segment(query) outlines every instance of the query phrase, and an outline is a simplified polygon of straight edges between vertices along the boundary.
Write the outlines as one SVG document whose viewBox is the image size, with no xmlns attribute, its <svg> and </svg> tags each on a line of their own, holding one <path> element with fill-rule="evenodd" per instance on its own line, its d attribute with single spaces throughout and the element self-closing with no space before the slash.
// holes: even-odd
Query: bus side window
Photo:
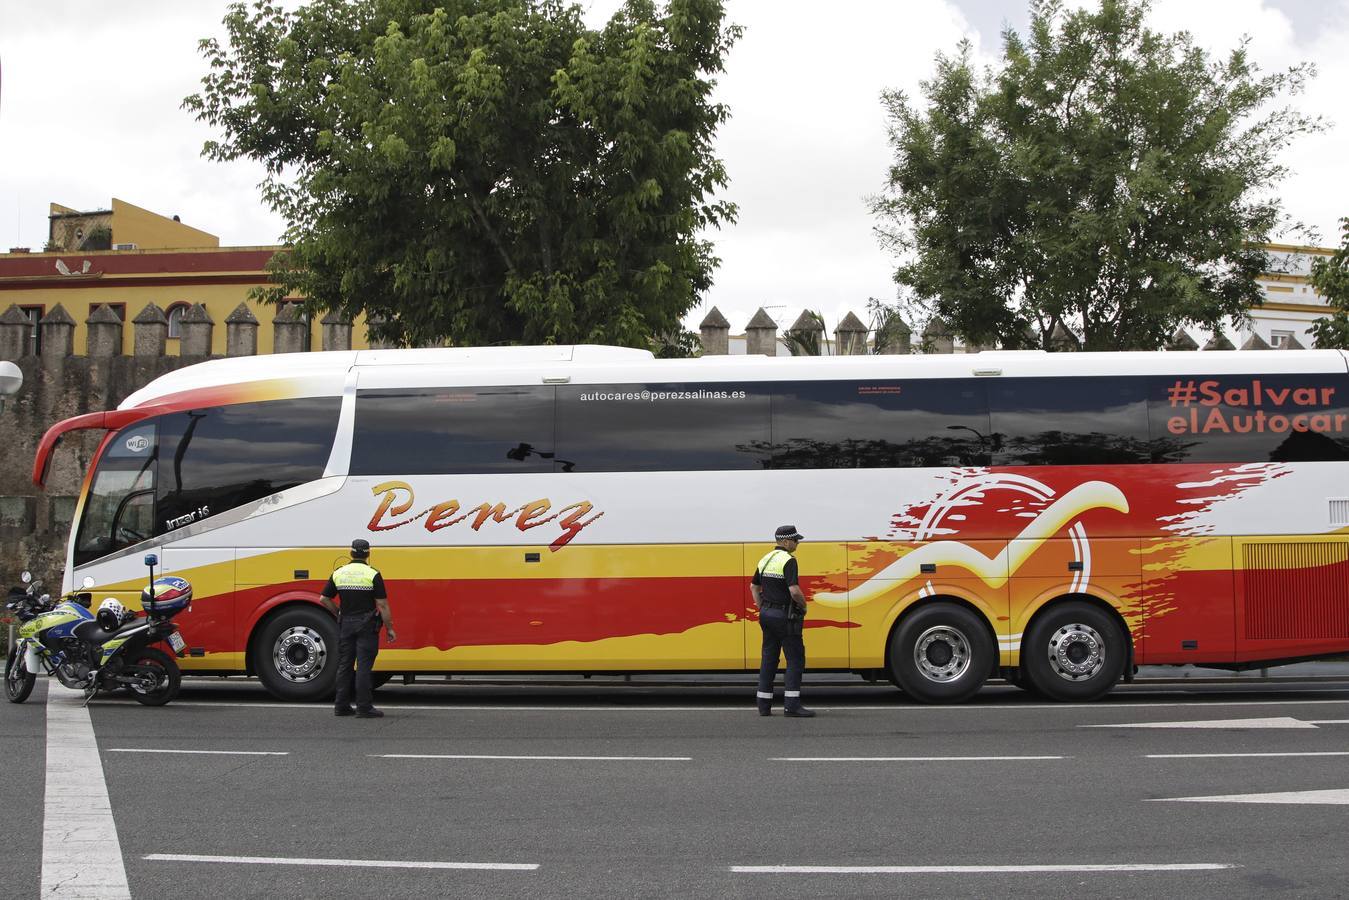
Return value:
<svg viewBox="0 0 1349 900">
<path fill-rule="evenodd" d="M 997 445 L 992 463 L 996 466 L 1035 465 L 1108 465 L 1146 463 L 1150 458 L 1149 427 L 1144 378 L 1102 376 L 1078 378 L 1018 378 L 989 384 L 990 415 Z"/>
<path fill-rule="evenodd" d="M 1149 413 L 1155 462 L 1227 462 L 1231 463 L 1343 461 L 1349 457 L 1349 378 L 1345 374 L 1308 373 L 1267 375 L 1160 376 L 1149 379 Z"/>
<path fill-rule="evenodd" d="M 766 469 L 770 437 L 770 400 L 762 385 L 720 382 L 716 383 L 673 383 L 574 385 L 558 388 L 557 471 L 597 472 L 618 471 L 696 471 Z"/>
<path fill-rule="evenodd" d="M 551 472 L 554 468 L 554 388 L 546 385 L 490 386 L 358 390 L 350 472 L 354 475 L 402 475 L 481 474 L 499 472 Z"/>
<path fill-rule="evenodd" d="M 340 406 L 339 397 L 324 397 L 246 403 L 202 408 L 161 416 L 155 533 L 161 534 L 321 477 L 332 449 Z"/>
<path fill-rule="evenodd" d="M 795 382 L 774 385 L 772 468 L 784 469 L 895 468 L 989 465 L 991 445 L 985 385 L 973 379 L 910 379 L 904 380 Z"/>
</svg>

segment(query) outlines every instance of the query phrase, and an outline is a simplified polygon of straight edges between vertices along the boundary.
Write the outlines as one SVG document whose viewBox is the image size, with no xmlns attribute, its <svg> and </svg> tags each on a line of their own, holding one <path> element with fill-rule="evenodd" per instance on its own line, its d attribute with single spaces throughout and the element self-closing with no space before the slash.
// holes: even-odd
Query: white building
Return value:
<svg viewBox="0 0 1349 900">
<path fill-rule="evenodd" d="M 1251 309 L 1251 322 L 1241 330 L 1237 346 L 1242 347 L 1254 334 L 1277 350 L 1292 341 L 1304 348 L 1312 348 L 1315 343 L 1309 332 L 1311 324 L 1333 311 L 1328 304 L 1310 285 L 1310 269 L 1313 258 L 1327 258 L 1334 254 L 1334 249 L 1269 243 L 1266 248 L 1274 259 L 1273 271 L 1258 278 L 1265 297 L 1263 305 Z"/>
</svg>

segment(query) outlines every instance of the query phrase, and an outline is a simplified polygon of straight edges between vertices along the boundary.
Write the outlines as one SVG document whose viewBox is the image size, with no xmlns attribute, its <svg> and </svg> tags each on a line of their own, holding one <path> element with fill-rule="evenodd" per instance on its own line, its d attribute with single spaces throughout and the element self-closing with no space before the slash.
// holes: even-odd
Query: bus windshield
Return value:
<svg viewBox="0 0 1349 900">
<path fill-rule="evenodd" d="M 82 515 L 75 547 L 75 564 L 79 565 L 140 542 L 152 536 L 154 527 L 154 504 L 157 445 L 156 424 L 151 422 L 136 424 L 117 434 L 110 443 L 95 473 Z"/>
</svg>

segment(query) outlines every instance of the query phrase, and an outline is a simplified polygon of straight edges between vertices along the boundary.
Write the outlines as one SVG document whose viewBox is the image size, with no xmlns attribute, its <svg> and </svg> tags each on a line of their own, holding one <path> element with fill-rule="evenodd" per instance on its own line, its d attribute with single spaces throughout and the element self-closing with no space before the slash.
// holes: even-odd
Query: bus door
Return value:
<svg viewBox="0 0 1349 900">
<path fill-rule="evenodd" d="M 850 640 L 853 628 L 846 599 L 847 593 L 847 545 L 842 543 L 811 542 L 807 539 L 799 545 L 795 554 L 800 574 L 800 586 L 808 598 L 820 597 L 820 602 L 809 602 L 803 635 L 808 668 L 846 668 L 851 665 Z M 773 548 L 773 544 L 746 544 L 743 549 L 743 569 L 738 587 L 739 605 L 747 622 L 744 638 L 745 669 L 757 670 L 761 658 L 762 636 L 749 587 L 756 565 Z"/>
<path fill-rule="evenodd" d="M 154 422 L 141 422 L 126 428 L 104 440 L 97 466 L 80 500 L 77 520 L 73 525 L 71 590 L 92 592 L 94 608 L 105 598 L 114 598 L 130 609 L 138 609 L 141 590 L 148 584 L 147 570 L 142 564 L 144 553 L 134 550 L 140 544 L 146 553 L 156 549 L 151 542 L 155 534 L 156 426 Z"/>
</svg>

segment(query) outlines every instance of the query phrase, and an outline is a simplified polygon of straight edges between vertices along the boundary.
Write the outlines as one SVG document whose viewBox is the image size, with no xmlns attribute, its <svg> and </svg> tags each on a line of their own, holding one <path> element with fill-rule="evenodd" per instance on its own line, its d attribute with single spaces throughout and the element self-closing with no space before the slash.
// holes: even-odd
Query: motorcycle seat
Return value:
<svg viewBox="0 0 1349 900">
<path fill-rule="evenodd" d="M 76 638 L 100 646 L 112 640 L 147 626 L 147 622 L 143 619 L 134 619 L 112 631 L 107 631 L 95 620 L 84 621 L 75 626 L 72 633 Z"/>
</svg>

